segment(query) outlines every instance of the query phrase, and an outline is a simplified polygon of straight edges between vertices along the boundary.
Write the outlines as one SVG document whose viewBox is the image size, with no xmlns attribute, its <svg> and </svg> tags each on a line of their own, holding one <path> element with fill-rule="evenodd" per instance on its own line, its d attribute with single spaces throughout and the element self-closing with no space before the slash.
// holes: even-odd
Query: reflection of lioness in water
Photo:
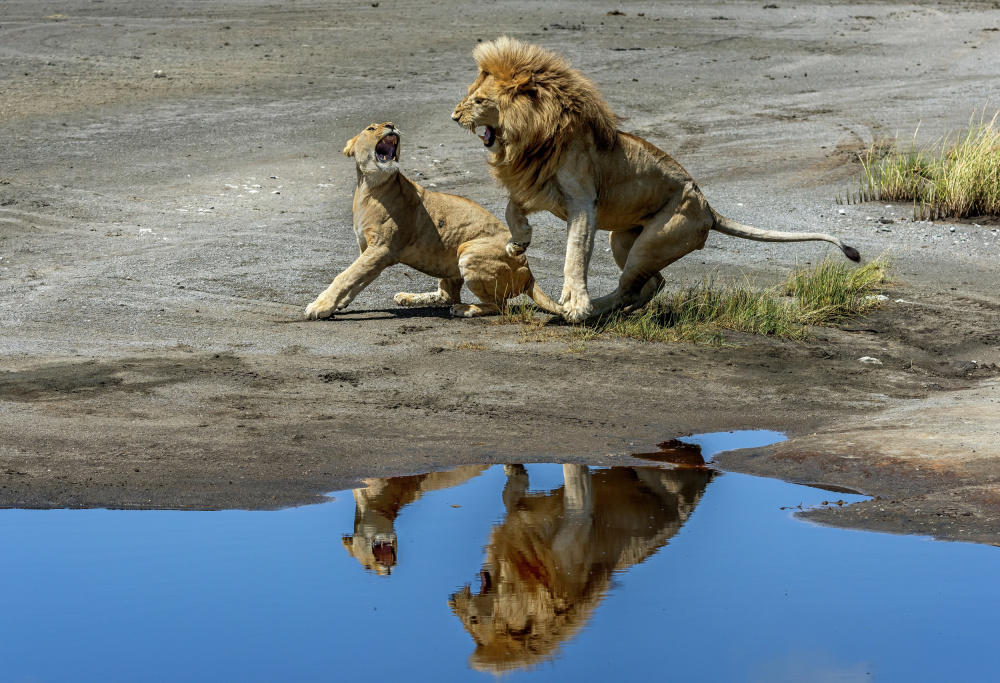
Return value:
<svg viewBox="0 0 1000 683">
<path fill-rule="evenodd" d="M 498 672 L 535 665 L 553 656 L 559 645 L 582 627 L 610 587 L 613 571 L 624 570 L 646 559 L 667 543 L 688 519 L 713 475 L 708 469 L 611 468 L 591 473 L 586 466 L 564 465 L 564 488 L 544 493 L 528 493 L 528 474 L 523 466 L 505 466 L 509 478 L 503 494 L 507 518 L 492 529 L 478 594 L 468 587 L 450 597 L 449 604 L 477 644 L 470 663 L 476 669 Z"/>
<path fill-rule="evenodd" d="M 399 173 L 400 132 L 390 122 L 371 125 L 347 143 L 343 154 L 355 157 L 358 181 L 353 204 L 354 227 L 362 254 L 304 311 L 307 318 L 325 318 L 344 308 L 387 267 L 401 263 L 439 279 L 439 291 L 419 294 L 398 293 L 395 302 L 404 306 L 451 306 L 452 315 L 463 317 L 496 314 L 507 299 L 526 293 L 544 310 L 559 315 L 561 308 L 549 299 L 535 281 L 523 255 L 510 256 L 504 248 L 511 234 L 500 221 L 478 204 L 460 197 L 426 190 Z M 478 305 L 461 305 L 460 294 L 463 283 L 484 303 Z"/>
<path fill-rule="evenodd" d="M 394 522 L 403 507 L 418 500 L 424 493 L 460 485 L 484 471 L 487 466 L 461 466 L 452 471 L 388 478 L 373 478 L 364 480 L 366 487 L 353 490 L 356 507 L 353 535 L 343 536 L 342 541 L 345 549 L 367 569 L 384 576 L 389 575 L 397 563 L 397 541 Z"/>
</svg>

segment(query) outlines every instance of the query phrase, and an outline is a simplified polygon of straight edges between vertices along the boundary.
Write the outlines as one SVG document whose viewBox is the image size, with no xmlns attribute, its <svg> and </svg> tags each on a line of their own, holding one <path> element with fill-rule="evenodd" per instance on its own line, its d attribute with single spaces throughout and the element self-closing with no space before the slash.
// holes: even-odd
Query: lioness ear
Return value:
<svg viewBox="0 0 1000 683">
<path fill-rule="evenodd" d="M 354 156 L 354 148 L 357 141 L 361 134 L 359 134 L 347 142 L 343 150 L 343 155 L 350 157 Z"/>
</svg>

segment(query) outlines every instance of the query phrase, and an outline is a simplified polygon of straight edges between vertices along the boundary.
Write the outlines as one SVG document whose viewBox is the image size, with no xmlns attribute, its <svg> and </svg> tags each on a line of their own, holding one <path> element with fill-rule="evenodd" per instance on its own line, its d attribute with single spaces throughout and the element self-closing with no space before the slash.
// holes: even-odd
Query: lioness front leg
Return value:
<svg viewBox="0 0 1000 683">
<path fill-rule="evenodd" d="M 356 296 L 375 280 L 384 269 L 396 262 L 387 248 L 371 246 L 350 266 L 335 278 L 331 285 L 313 302 L 305 309 L 305 317 L 309 319 L 329 318 L 336 310 L 341 310 L 350 304 Z"/>
<path fill-rule="evenodd" d="M 507 253 L 511 256 L 517 256 L 524 253 L 530 244 L 532 237 L 532 229 L 521 207 L 514 200 L 509 200 L 505 213 L 506 222 L 511 233 L 511 237 L 506 246 Z"/>
<path fill-rule="evenodd" d="M 563 307 L 563 317 L 571 323 L 582 323 L 590 317 L 592 308 L 587 287 L 587 276 L 596 233 L 595 214 L 592 203 L 584 208 L 569 211 L 566 259 L 564 269 L 564 285 L 560 302 Z"/>
<path fill-rule="evenodd" d="M 437 292 L 419 293 L 410 293 L 400 292 L 395 295 L 394 300 L 399 305 L 409 307 L 444 307 L 460 303 L 460 294 L 464 279 L 460 278 L 445 278 L 439 279 L 439 288 Z"/>
</svg>

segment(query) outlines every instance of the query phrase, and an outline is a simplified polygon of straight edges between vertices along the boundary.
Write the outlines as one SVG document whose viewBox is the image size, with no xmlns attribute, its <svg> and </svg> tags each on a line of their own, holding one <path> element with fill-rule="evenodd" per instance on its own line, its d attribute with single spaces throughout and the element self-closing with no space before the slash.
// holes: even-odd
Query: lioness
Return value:
<svg viewBox="0 0 1000 683">
<path fill-rule="evenodd" d="M 397 563 L 397 538 L 395 521 L 404 507 L 416 501 L 429 492 L 459 486 L 482 473 L 489 466 L 481 465 L 466 465 L 447 472 L 433 472 L 425 474 L 387 478 L 372 478 L 363 480 L 365 487 L 352 490 L 356 505 L 353 534 L 342 536 L 343 546 L 351 556 L 358 560 L 364 568 L 383 576 L 390 575 Z"/>
<path fill-rule="evenodd" d="M 496 314 L 507 299 L 526 293 L 543 309 L 558 315 L 561 309 L 537 285 L 523 254 L 512 255 L 504 248 L 511 234 L 500 221 L 482 207 L 468 199 L 426 190 L 399 173 L 400 133 L 390 122 L 369 126 L 346 144 L 343 153 L 356 159 L 357 185 L 353 202 L 354 228 L 362 254 L 304 311 L 307 318 L 325 318 L 344 308 L 387 267 L 401 263 L 439 279 L 439 291 L 426 293 L 397 293 L 395 303 L 404 306 L 450 306 L 452 316 L 467 317 Z M 483 303 L 464 305 L 459 301 L 463 281 Z"/>
<path fill-rule="evenodd" d="M 710 229 L 751 240 L 781 242 L 821 240 L 836 244 L 850 260 L 860 261 L 859 253 L 833 236 L 820 233 L 788 233 L 757 229 L 726 219 L 711 209 L 691 176 L 668 155 L 647 141 L 616 129 L 620 121 L 600 95 L 595 85 L 559 56 L 543 48 L 504 36 L 477 46 L 473 54 L 481 72 L 451 116 L 458 124 L 477 132 L 490 152 L 491 172 L 510 192 L 505 218 L 513 236 L 507 246 L 508 253 L 521 255 L 531 242 L 531 228 L 525 215 L 546 210 L 568 222 L 568 240 L 561 300 L 565 319 L 575 323 L 618 307 L 637 308 L 648 302 L 664 284 L 659 270 L 705 244 Z M 609 231 L 613 257 L 623 273 L 614 293 L 591 302 L 587 289 L 587 272 L 597 228 Z"/>
</svg>

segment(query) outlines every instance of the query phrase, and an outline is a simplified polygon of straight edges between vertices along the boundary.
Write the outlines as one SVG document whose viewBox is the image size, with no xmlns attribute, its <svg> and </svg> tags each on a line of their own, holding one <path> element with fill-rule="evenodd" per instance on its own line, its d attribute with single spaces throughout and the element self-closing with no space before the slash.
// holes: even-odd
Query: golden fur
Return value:
<svg viewBox="0 0 1000 683">
<path fill-rule="evenodd" d="M 652 467 L 617 467 L 590 472 L 586 466 L 563 465 L 564 487 L 552 491 L 530 492 L 526 468 L 509 464 L 503 498 L 507 512 L 503 521 L 492 528 L 477 593 L 469 585 L 452 595 L 448 604 L 477 644 L 469 663 L 476 669 L 497 673 L 535 666 L 556 656 L 560 645 L 583 628 L 613 583 L 614 575 L 652 556 L 679 531 L 696 506 L 714 473 L 704 468 L 659 469 Z"/>
<path fill-rule="evenodd" d="M 357 184 L 353 204 L 354 226 L 361 254 L 304 312 L 307 318 L 325 318 L 344 308 L 387 267 L 401 263 L 439 279 L 438 291 L 418 294 L 398 293 L 394 301 L 403 306 L 450 306 L 452 315 L 464 317 L 496 314 L 507 299 L 526 293 L 543 309 L 558 314 L 561 308 L 547 297 L 535 281 L 523 255 L 510 255 L 504 247 L 511 235 L 502 222 L 476 203 L 461 197 L 429 191 L 406 178 L 398 169 L 400 132 L 390 123 L 370 125 L 344 147 L 344 154 L 356 158 Z M 461 305 L 460 294 L 463 283 L 484 303 L 477 305 Z"/>
<path fill-rule="evenodd" d="M 481 72 L 453 113 L 453 119 L 470 130 L 482 129 L 482 139 L 492 153 L 491 172 L 511 194 L 505 216 L 512 236 L 506 248 L 510 254 L 522 254 L 531 241 L 531 228 L 525 215 L 545 210 L 569 222 L 562 299 L 564 317 L 575 323 L 618 307 L 635 308 L 647 303 L 664 284 L 659 271 L 691 251 L 703 248 L 710 230 L 757 241 L 826 241 L 838 245 L 851 260 L 860 260 L 858 252 L 831 235 L 819 233 L 785 233 L 752 228 L 724 218 L 711 209 L 691 176 L 665 152 L 637 137 L 617 130 L 618 118 L 606 104 L 595 85 L 558 55 L 538 46 L 503 37 L 476 47 L 474 55 Z M 616 292 L 591 302 L 586 280 L 596 229 L 609 230 L 612 253 L 622 272 Z"/>
<path fill-rule="evenodd" d="M 450 471 L 389 478 L 372 478 L 363 480 L 365 487 L 352 490 L 356 505 L 353 534 L 342 536 L 343 546 L 350 555 L 359 561 L 364 568 L 383 576 L 391 575 L 397 563 L 397 540 L 395 522 L 402 509 L 432 491 L 459 486 L 482 473 L 489 466 L 481 465 L 465 465 Z"/>
</svg>

